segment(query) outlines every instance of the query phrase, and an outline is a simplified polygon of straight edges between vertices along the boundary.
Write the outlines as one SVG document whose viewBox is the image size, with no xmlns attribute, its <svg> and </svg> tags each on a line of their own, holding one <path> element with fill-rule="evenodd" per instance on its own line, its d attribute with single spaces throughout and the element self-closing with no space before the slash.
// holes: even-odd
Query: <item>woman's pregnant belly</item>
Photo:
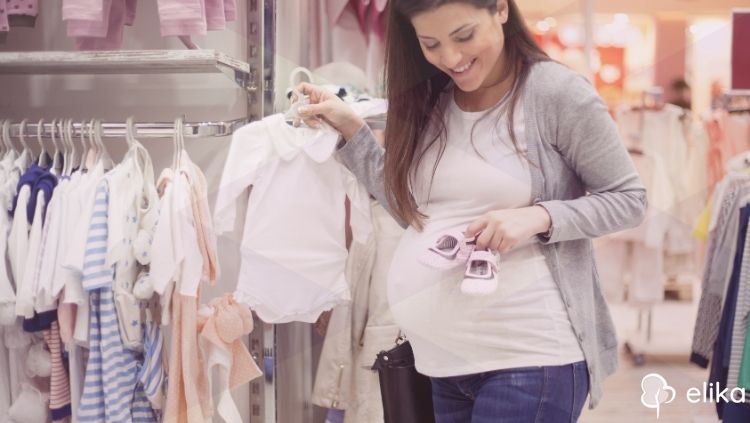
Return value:
<svg viewBox="0 0 750 423">
<path fill-rule="evenodd" d="M 498 263 L 498 288 L 494 293 L 484 296 L 471 296 L 461 293 L 460 284 L 464 277 L 465 264 L 449 270 L 436 269 L 420 262 L 419 258 L 448 227 L 427 227 L 421 234 L 410 227 L 404 234 L 394 254 L 388 278 L 388 299 L 395 321 L 411 341 L 420 371 L 431 376 L 449 376 L 479 372 L 523 365 L 525 355 L 550 355 L 551 361 L 559 351 L 561 330 L 565 339 L 574 339 L 565 308 L 537 243 L 527 242 L 500 257 Z"/>
</svg>

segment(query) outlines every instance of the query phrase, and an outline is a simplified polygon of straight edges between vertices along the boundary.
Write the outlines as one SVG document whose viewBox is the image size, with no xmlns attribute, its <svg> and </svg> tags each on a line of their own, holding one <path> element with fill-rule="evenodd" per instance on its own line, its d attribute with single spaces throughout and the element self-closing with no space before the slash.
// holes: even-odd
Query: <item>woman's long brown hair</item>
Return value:
<svg viewBox="0 0 750 423">
<path fill-rule="evenodd" d="M 409 179 L 417 169 L 424 154 L 435 142 L 440 142 L 439 162 L 445 147 L 443 111 L 439 107 L 441 94 L 451 80 L 449 76 L 428 62 L 421 52 L 421 48 L 411 21 L 413 16 L 449 3 L 465 3 L 495 13 L 497 9 L 497 0 L 390 0 L 389 5 L 387 30 L 385 79 L 387 100 L 389 104 L 385 137 L 384 181 L 386 194 L 391 207 L 401 220 L 421 231 L 426 215 L 418 211 L 412 198 Z M 536 62 L 550 59 L 536 43 L 527 28 L 514 0 L 507 0 L 509 9 L 508 21 L 503 25 L 505 40 L 503 53 L 511 71 L 515 70 L 516 79 L 507 103 L 509 111 L 508 125 L 512 141 L 518 151 L 518 146 L 512 124 L 515 110 L 530 68 Z M 430 126 L 438 130 L 431 140 L 424 139 Z M 433 177 L 437 166 L 437 161 L 433 168 Z"/>
</svg>

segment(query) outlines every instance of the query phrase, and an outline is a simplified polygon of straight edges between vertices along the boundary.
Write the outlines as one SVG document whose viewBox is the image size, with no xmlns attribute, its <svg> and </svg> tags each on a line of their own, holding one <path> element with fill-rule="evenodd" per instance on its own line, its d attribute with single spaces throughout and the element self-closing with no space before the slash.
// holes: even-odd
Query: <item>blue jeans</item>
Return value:
<svg viewBox="0 0 750 423">
<path fill-rule="evenodd" d="M 589 391 L 589 379 L 586 361 L 566 365 L 554 366 L 514 368 L 456 377 L 432 378 L 433 403 L 436 423 L 558 423 L 577 422 Z"/>
</svg>

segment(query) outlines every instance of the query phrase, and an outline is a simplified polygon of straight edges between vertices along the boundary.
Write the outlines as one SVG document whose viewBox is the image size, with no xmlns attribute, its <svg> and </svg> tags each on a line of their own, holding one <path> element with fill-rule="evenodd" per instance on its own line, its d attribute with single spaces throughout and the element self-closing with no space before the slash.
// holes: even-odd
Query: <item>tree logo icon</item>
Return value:
<svg viewBox="0 0 750 423">
<path fill-rule="evenodd" d="M 676 390 L 668 384 L 664 377 L 657 373 L 651 373 L 643 377 L 641 384 L 642 391 L 641 402 L 646 408 L 656 409 L 657 419 L 660 417 L 660 404 L 669 404 L 676 398 Z"/>
</svg>

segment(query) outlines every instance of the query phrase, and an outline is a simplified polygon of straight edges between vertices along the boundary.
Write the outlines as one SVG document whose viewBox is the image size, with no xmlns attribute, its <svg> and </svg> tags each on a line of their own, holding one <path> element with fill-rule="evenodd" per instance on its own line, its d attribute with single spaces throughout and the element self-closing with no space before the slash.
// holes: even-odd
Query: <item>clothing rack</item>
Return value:
<svg viewBox="0 0 750 423">
<path fill-rule="evenodd" d="M 214 122 L 189 122 L 184 124 L 184 134 L 188 137 L 217 137 L 229 135 L 244 124 L 260 119 L 273 113 L 275 63 L 274 50 L 276 27 L 276 0 L 248 0 L 244 33 L 247 43 L 246 56 L 238 59 L 219 51 L 196 49 L 194 45 L 186 45 L 190 50 L 150 50 L 99 52 L 0 52 L 0 75 L 49 75 L 72 74 L 82 75 L 149 74 L 223 74 L 239 87 L 247 96 L 247 114 L 245 118 Z M 250 352 L 257 363 L 267 371 L 265 377 L 253 380 L 248 388 L 249 402 L 247 409 L 250 423 L 274 423 L 284 421 L 312 422 L 312 405 L 299 398 L 286 398 L 283 408 L 277 404 L 277 392 L 299 383 L 288 380 L 280 380 L 277 370 L 276 356 L 279 349 L 284 350 L 286 339 L 299 336 L 285 328 L 278 328 L 256 319 L 255 328 L 249 339 Z M 168 138 L 174 135 L 174 123 L 149 122 L 135 125 L 138 138 Z M 107 138 L 124 137 L 126 125 L 121 122 L 104 122 L 100 136 Z M 24 132 L 29 140 L 37 139 L 37 123 L 28 122 Z M 52 121 L 44 122 L 40 132 L 41 138 L 49 138 L 52 133 Z M 20 124 L 14 123 L 10 129 L 11 136 L 18 139 Z M 81 135 L 81 123 L 74 126 L 75 135 Z M 298 358 L 293 360 L 304 361 L 309 366 L 311 361 L 306 357 Z"/>
<path fill-rule="evenodd" d="M 722 100 L 722 106 L 727 112 L 732 113 L 745 113 L 750 112 L 750 93 L 744 92 L 730 92 L 723 95 Z"/>
<path fill-rule="evenodd" d="M 656 86 L 650 88 L 643 91 L 641 95 L 641 100 L 640 104 L 636 107 L 640 110 L 650 109 L 652 110 L 656 109 L 657 110 L 662 108 L 664 104 L 663 95 L 664 97 L 664 88 Z"/>
<path fill-rule="evenodd" d="M 248 123 L 248 119 L 236 119 L 227 121 L 203 122 L 183 122 L 183 136 L 190 138 L 205 138 L 231 136 L 236 130 Z M 40 123 L 27 123 L 23 125 L 19 123 L 10 124 L 10 136 L 14 138 L 20 138 L 21 134 L 28 139 L 44 138 L 50 139 L 54 130 L 52 121 Z M 175 130 L 174 123 L 170 122 L 152 122 L 148 123 L 138 123 L 134 124 L 138 138 L 172 138 Z M 124 138 L 127 132 L 127 124 L 122 122 L 110 122 L 102 124 L 102 131 L 100 135 L 103 138 Z M 385 129 L 385 115 L 378 115 L 364 120 L 371 129 Z M 90 127 L 88 123 L 74 123 L 71 136 L 80 137 L 89 133 Z"/>
<path fill-rule="evenodd" d="M 229 135 L 244 124 L 258 120 L 274 113 L 276 66 L 276 35 L 284 29 L 277 27 L 277 0 L 247 0 L 245 25 L 239 25 L 247 42 L 246 55 L 236 58 L 218 51 L 198 49 L 196 45 L 186 43 L 187 51 L 146 50 L 107 52 L 58 52 L 0 53 L 0 75 L 48 75 L 73 74 L 80 75 L 171 74 L 221 73 L 234 82 L 247 98 L 247 115 L 242 119 L 211 122 L 189 122 L 184 124 L 183 131 L 186 137 L 217 137 Z M 254 359 L 264 371 L 264 377 L 255 379 L 246 387 L 239 387 L 233 394 L 250 398 L 246 410 L 249 423 L 313 422 L 312 387 L 312 357 L 311 326 L 306 324 L 270 325 L 255 318 L 255 329 L 249 336 L 249 350 Z M 174 123 L 146 122 L 135 125 L 138 138 L 168 138 L 174 135 Z M 37 122 L 27 122 L 24 129 L 27 142 L 37 140 L 37 132 L 44 138 L 50 138 L 53 131 L 51 119 L 39 128 Z M 121 122 L 104 122 L 100 135 L 105 138 L 124 137 L 127 125 Z M 367 121 L 372 129 L 384 129 L 385 119 L 376 117 Z M 17 121 L 10 125 L 10 136 L 17 139 L 22 131 Z M 87 132 L 87 123 L 74 125 L 75 134 L 81 136 L 81 124 Z"/>
<path fill-rule="evenodd" d="M 187 122 L 183 124 L 183 136 L 192 138 L 217 137 L 229 136 L 236 130 L 247 123 L 247 119 L 235 119 L 228 121 L 206 122 Z M 46 138 L 50 138 L 54 130 L 52 122 L 42 123 L 27 123 L 23 125 L 19 123 L 13 123 L 10 127 L 10 133 L 11 137 L 19 138 L 22 132 L 26 139 Z M 152 122 L 150 123 L 135 123 L 135 130 L 139 138 L 172 138 L 175 130 L 174 122 Z M 125 137 L 127 130 L 127 123 L 103 123 L 100 136 L 104 138 L 120 138 Z M 88 133 L 90 128 L 88 123 L 74 123 L 72 133 L 73 137 L 79 137 Z"/>
</svg>

